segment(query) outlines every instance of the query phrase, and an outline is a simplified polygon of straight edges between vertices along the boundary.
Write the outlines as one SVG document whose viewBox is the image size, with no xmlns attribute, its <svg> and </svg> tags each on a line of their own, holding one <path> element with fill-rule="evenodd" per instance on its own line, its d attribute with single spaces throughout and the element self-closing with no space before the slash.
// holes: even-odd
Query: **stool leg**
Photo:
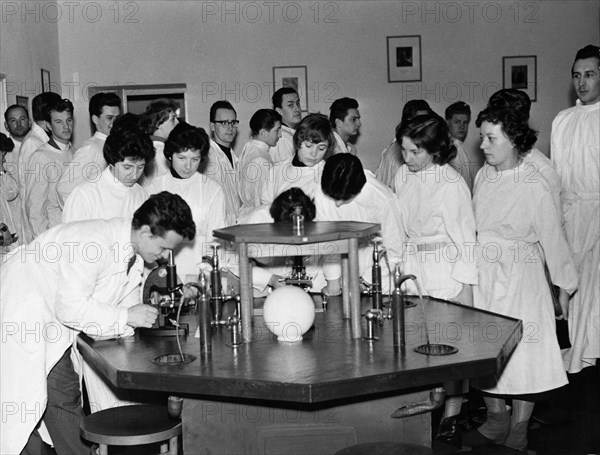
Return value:
<svg viewBox="0 0 600 455">
<path fill-rule="evenodd" d="M 178 455 L 178 436 L 175 436 L 169 440 L 169 455 Z"/>
<path fill-rule="evenodd" d="M 101 444 L 100 442 L 99 447 L 99 455 L 108 455 L 108 446 L 105 444 Z"/>
</svg>

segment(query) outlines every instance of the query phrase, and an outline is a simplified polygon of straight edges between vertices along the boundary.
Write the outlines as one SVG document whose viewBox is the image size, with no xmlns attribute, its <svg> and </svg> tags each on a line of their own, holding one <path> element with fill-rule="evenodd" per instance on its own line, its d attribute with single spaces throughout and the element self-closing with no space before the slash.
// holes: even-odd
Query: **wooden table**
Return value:
<svg viewBox="0 0 600 455">
<path fill-rule="evenodd" d="M 252 328 L 251 328 L 253 301 L 251 258 L 308 255 L 320 254 L 324 255 L 341 254 L 344 286 L 344 317 L 350 317 L 352 324 L 352 333 L 354 338 L 360 338 L 360 300 L 358 250 L 358 240 L 381 231 L 379 224 L 348 221 L 339 222 L 307 222 L 301 235 L 293 234 L 291 223 L 270 223 L 238 225 L 212 231 L 214 236 L 237 244 L 240 270 L 240 290 L 242 309 L 242 336 L 245 342 L 252 342 Z"/>
<path fill-rule="evenodd" d="M 305 335 L 303 341 L 293 344 L 278 342 L 258 315 L 254 318 L 253 341 L 234 349 L 228 345 L 229 333 L 225 328 L 213 329 L 212 356 L 201 358 L 199 339 L 189 336 L 182 340 L 183 351 L 198 357 L 192 363 L 174 366 L 158 366 L 151 361 L 158 356 L 177 353 L 176 339 L 164 337 L 142 337 L 138 334 L 129 339 L 96 341 L 82 335 L 77 340 L 84 359 L 118 388 L 161 391 L 184 396 L 184 444 L 187 453 L 281 453 L 282 447 L 273 444 L 293 445 L 296 439 L 308 444 L 311 437 L 321 432 L 321 439 L 313 443 L 318 447 L 340 448 L 351 443 L 391 440 L 425 444 L 429 441 L 430 416 L 417 416 L 403 422 L 388 417 L 398 406 L 427 398 L 424 388 L 448 381 L 499 374 L 522 336 L 522 321 L 435 299 L 425 299 L 427 326 L 420 306 L 406 309 L 406 350 L 396 353 L 393 349 L 391 320 L 376 328 L 377 343 L 354 338 L 350 320 L 342 320 L 342 303 L 340 298 L 330 298 L 327 312 L 317 312 L 314 328 Z M 413 348 L 426 342 L 426 331 L 432 343 L 445 343 L 459 348 L 458 354 L 434 357 L 417 354 Z M 370 307 L 369 298 L 363 298 L 362 309 Z M 260 448 L 261 444 L 273 447 L 270 452 Z M 192 330 L 196 325 L 192 317 L 188 317 Z M 363 317 L 361 324 L 366 334 L 366 324 Z M 318 307 L 320 298 L 314 297 Z"/>
</svg>

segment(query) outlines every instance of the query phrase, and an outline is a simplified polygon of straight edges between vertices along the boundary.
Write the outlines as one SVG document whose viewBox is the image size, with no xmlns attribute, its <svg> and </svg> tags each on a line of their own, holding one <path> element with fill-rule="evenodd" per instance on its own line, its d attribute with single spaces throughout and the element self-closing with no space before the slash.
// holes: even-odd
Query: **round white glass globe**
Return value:
<svg viewBox="0 0 600 455">
<path fill-rule="evenodd" d="M 276 289 L 266 298 L 263 309 L 263 317 L 268 329 L 276 336 L 279 341 L 294 342 L 302 340 L 302 335 L 306 333 L 311 327 L 315 318 L 315 310 L 314 303 L 310 295 L 298 287 L 294 286 L 284 286 Z"/>
</svg>

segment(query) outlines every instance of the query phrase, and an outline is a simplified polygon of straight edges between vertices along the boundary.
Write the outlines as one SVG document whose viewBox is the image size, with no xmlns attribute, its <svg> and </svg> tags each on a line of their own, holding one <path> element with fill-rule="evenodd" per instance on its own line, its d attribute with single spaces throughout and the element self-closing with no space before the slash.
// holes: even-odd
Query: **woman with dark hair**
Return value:
<svg viewBox="0 0 600 455">
<path fill-rule="evenodd" d="M 500 376 L 481 382 L 488 416 L 484 424 L 464 437 L 464 445 L 500 444 L 523 452 L 527 446 L 527 426 L 538 394 L 568 384 L 555 331 L 554 307 L 544 268 L 545 261 L 552 283 L 560 288 L 562 297 L 573 292 L 577 289 L 577 275 L 565 237 L 561 228 L 561 218 L 555 205 L 549 187 L 539 171 L 525 168 L 522 157 L 530 151 L 536 140 L 536 132 L 529 128 L 526 117 L 511 109 L 491 106 L 479 114 L 475 125 L 481 128 L 482 145 L 486 163 L 476 177 L 473 202 L 477 229 L 477 246 L 478 284 L 475 288 L 474 301 L 476 307 L 520 319 L 523 323 L 524 335 Z M 512 398 L 512 414 L 507 410 L 506 398 Z"/>
<path fill-rule="evenodd" d="M 282 118 L 280 114 L 271 109 L 260 109 L 254 113 L 250 120 L 251 139 L 245 144 L 239 159 L 238 168 L 238 189 L 242 204 L 241 215 L 266 202 L 261 200 L 261 195 L 265 193 L 263 188 L 269 183 L 267 178 L 273 163 L 269 152 L 270 148 L 276 146 L 281 135 Z"/>
<path fill-rule="evenodd" d="M 97 219 L 109 219 L 117 217 L 130 218 L 136 210 L 148 197 L 148 193 L 138 182 L 143 174 L 146 164 L 154 159 L 154 150 L 151 139 L 141 130 L 137 128 L 117 128 L 115 121 L 115 126 L 107 138 L 103 148 L 103 154 L 108 167 L 102 171 L 98 179 L 91 181 L 85 181 L 75 187 L 66 200 L 62 215 L 62 223 L 82 220 Z"/>
<path fill-rule="evenodd" d="M 174 252 L 179 274 L 184 282 L 196 280 L 199 273 L 202 256 L 206 254 L 205 245 L 215 241 L 212 234 L 212 230 L 227 227 L 224 191 L 220 184 L 211 178 L 198 172 L 202 164 L 207 158 L 209 147 L 209 137 L 203 129 L 181 122 L 170 133 L 164 148 L 164 155 L 170 166 L 168 173 L 158 176 L 145 187 L 150 195 L 166 191 L 179 195 L 189 204 L 196 227 L 196 237 L 192 240 L 187 240 L 181 243 L 178 249 Z"/>
<path fill-rule="evenodd" d="M 394 190 L 394 181 L 397 171 L 404 162 L 402 156 L 399 143 L 395 139 L 383 150 L 380 162 L 375 174 L 378 180 Z M 419 115 L 425 115 L 433 113 L 429 105 L 424 99 L 409 100 L 403 107 L 401 119 L 401 124 Z"/>
<path fill-rule="evenodd" d="M 435 114 L 420 115 L 399 125 L 396 132 L 396 139 L 401 148 L 405 164 L 400 167 L 395 178 L 395 189 L 401 211 L 405 234 L 407 238 L 405 272 L 416 276 L 424 293 L 433 297 L 453 300 L 472 307 L 472 286 L 478 284 L 476 266 L 471 253 L 475 240 L 475 221 L 472 209 L 470 191 L 463 177 L 449 164 L 457 152 L 449 133 L 446 121 Z M 460 446 L 460 437 L 456 428 L 456 416 L 460 411 L 462 400 L 460 394 L 469 391 L 464 383 L 460 390 L 451 390 L 447 384 L 447 400 L 437 439 Z M 407 286 L 409 292 L 417 292 L 411 281 Z"/>
<path fill-rule="evenodd" d="M 299 207 L 306 223 L 314 220 L 316 213 L 316 208 L 314 203 L 300 188 L 292 187 L 277 196 L 271 205 L 263 205 L 240 217 L 239 222 L 243 224 L 250 224 L 274 222 L 279 223 L 292 222 L 292 216 Z M 306 268 L 306 274 L 311 278 L 313 285 L 310 291 L 323 292 L 329 295 L 337 295 L 341 290 L 341 268 L 336 257 L 310 256 L 303 258 L 303 264 Z M 273 258 L 269 260 L 261 259 L 257 267 L 252 267 L 252 275 L 253 287 L 258 295 L 264 295 L 268 287 L 275 288 L 284 286 L 284 276 L 291 272 L 291 265 L 288 258 Z"/>
<path fill-rule="evenodd" d="M 332 153 L 335 147 L 335 140 L 332 127 L 327 117 L 321 114 L 309 114 L 299 123 L 293 136 L 294 156 L 290 159 L 275 163 L 268 177 L 268 184 L 261 200 L 264 205 L 272 202 L 276 196 L 293 187 L 298 187 L 312 199 L 315 195 L 315 191 L 320 181 L 325 157 Z"/>
<path fill-rule="evenodd" d="M 405 237 L 402 228 L 402 221 L 393 192 L 375 178 L 371 172 L 364 169 L 359 158 L 349 153 L 341 153 L 332 156 L 326 160 L 323 170 L 320 187 L 317 191 L 315 198 L 315 204 L 317 208 L 317 219 L 321 221 L 354 221 L 376 223 L 381 224 L 380 238 L 387 252 L 388 262 L 396 263 L 401 261 L 404 241 Z M 371 284 L 372 276 L 370 268 L 373 262 L 373 245 L 362 245 L 359 254 L 359 273 L 364 281 Z M 384 292 L 388 292 L 389 288 L 388 272 L 393 271 L 382 266 L 382 285 Z"/>
</svg>

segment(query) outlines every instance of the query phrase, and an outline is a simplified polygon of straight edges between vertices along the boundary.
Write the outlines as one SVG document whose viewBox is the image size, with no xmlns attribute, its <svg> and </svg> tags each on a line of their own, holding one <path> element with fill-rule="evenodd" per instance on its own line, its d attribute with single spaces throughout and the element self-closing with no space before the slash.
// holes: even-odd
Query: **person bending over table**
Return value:
<svg viewBox="0 0 600 455">
<path fill-rule="evenodd" d="M 316 221 L 353 221 L 375 223 L 381 223 L 381 230 L 380 234 L 382 243 L 387 252 L 387 261 L 382 261 L 382 292 L 390 292 L 390 278 L 393 273 L 393 264 L 400 262 L 402 258 L 405 236 L 401 228 L 402 221 L 396 198 L 389 188 L 377 180 L 371 172 L 363 169 L 360 159 L 354 155 L 344 153 L 334 155 L 328 158 L 323 168 L 321 183 L 316 192 L 315 201 L 317 212 Z M 373 246 L 362 244 L 359 253 L 359 272 L 362 279 L 369 285 L 372 280 L 371 267 L 373 263 Z M 384 262 L 390 263 L 388 268 Z"/>
<path fill-rule="evenodd" d="M 181 197 L 165 192 L 150 197 L 134 214 L 132 219 L 91 220 L 62 224 L 48 230 L 26 245 L 15 251 L 1 267 L 0 319 L 3 329 L 3 338 L 0 344 L 0 395 L 2 402 L 2 424 L 0 428 L 0 454 L 40 453 L 42 445 L 37 428 L 43 419 L 58 454 L 84 454 L 90 451 L 80 438 L 80 423 L 83 416 L 78 376 L 74 371 L 70 355 L 71 345 L 79 331 L 98 339 L 106 339 L 131 335 L 135 327 L 151 327 L 157 316 L 156 308 L 141 303 L 142 261 L 153 262 L 160 258 L 167 258 L 168 250 L 175 249 L 185 238 L 194 239 L 195 227 L 190 208 Z"/>
</svg>

